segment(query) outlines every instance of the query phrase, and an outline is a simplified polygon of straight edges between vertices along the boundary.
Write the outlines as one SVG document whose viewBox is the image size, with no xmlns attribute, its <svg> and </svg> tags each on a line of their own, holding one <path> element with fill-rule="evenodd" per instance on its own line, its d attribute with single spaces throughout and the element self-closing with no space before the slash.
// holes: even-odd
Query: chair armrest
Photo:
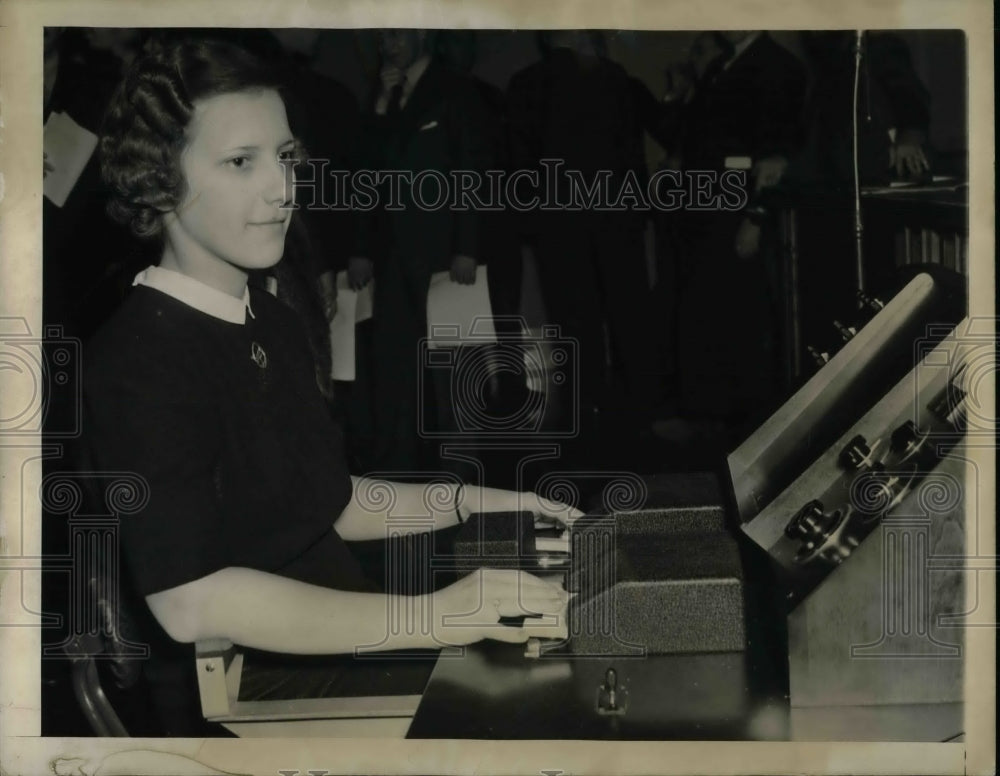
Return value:
<svg viewBox="0 0 1000 776">
<path fill-rule="evenodd" d="M 210 722 L 253 722 L 325 719 L 392 718 L 412 718 L 422 696 L 413 694 L 245 701 L 239 701 L 240 685 L 244 662 L 243 653 L 228 640 L 206 640 L 195 643 L 195 654 L 199 691 L 203 716 Z"/>
<path fill-rule="evenodd" d="M 200 699 L 203 715 L 206 719 L 211 719 L 228 716 L 231 708 L 237 701 L 243 662 L 243 655 L 235 649 L 233 643 L 227 640 L 214 639 L 197 642 L 195 646 L 197 675 Z"/>
</svg>

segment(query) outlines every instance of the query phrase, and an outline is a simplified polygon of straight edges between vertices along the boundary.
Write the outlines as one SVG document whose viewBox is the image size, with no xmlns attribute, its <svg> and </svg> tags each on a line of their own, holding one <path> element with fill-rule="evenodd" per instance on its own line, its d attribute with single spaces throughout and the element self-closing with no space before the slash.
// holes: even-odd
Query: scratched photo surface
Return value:
<svg viewBox="0 0 1000 776">
<path fill-rule="evenodd" d="M 991 229 L 976 220 L 993 207 L 972 91 L 978 49 L 966 21 L 848 27 L 846 18 L 763 30 L 708 24 L 467 24 L 455 30 L 434 13 L 310 21 L 262 13 L 242 19 L 193 14 L 86 25 L 73 16 L 32 19 L 30 111 L 10 112 L 5 126 L 27 132 L 42 164 L 7 166 L 6 230 L 24 201 L 10 186 L 30 171 L 35 257 L 6 268 L 0 377 L 4 382 L 3 662 L 24 668 L 30 720 L 12 725 L 3 773 L 289 773 L 493 771 L 555 774 L 644 770 L 883 771 L 907 752 L 914 773 L 960 770 L 969 740 L 983 734 L 971 652 L 996 619 L 977 604 L 992 594 L 995 331 Z M 755 767 L 735 743 L 784 742 Z"/>
</svg>

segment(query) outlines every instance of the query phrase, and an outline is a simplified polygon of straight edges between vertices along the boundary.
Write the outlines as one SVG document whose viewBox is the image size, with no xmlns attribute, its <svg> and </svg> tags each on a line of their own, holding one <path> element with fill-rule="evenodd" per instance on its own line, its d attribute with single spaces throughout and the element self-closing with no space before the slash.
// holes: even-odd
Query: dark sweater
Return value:
<svg viewBox="0 0 1000 776">
<path fill-rule="evenodd" d="M 229 323 L 197 310 L 157 290 L 139 285 L 85 350 L 85 437 L 98 465 L 104 470 L 137 472 L 149 482 L 149 501 L 121 519 L 123 556 L 140 595 L 173 588 L 229 566 L 249 567 L 341 589 L 371 589 L 353 556 L 331 526 L 351 498 L 352 487 L 344 458 L 342 434 L 330 417 L 318 391 L 303 328 L 291 311 L 262 291 L 251 290 L 251 310 L 244 325 Z M 267 355 L 266 367 L 259 366 L 250 356 L 255 342 Z"/>
</svg>

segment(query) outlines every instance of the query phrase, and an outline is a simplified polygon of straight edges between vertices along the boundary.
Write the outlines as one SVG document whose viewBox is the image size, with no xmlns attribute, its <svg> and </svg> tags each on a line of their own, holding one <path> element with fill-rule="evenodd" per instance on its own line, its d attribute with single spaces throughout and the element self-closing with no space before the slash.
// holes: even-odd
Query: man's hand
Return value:
<svg viewBox="0 0 1000 776">
<path fill-rule="evenodd" d="M 788 165 L 788 159 L 779 155 L 761 158 L 754 166 L 752 172 L 755 182 L 755 192 L 775 185 L 779 183 Z"/>
<path fill-rule="evenodd" d="M 356 291 L 363 289 L 371 280 L 373 272 L 373 264 L 370 259 L 363 257 L 351 257 L 348 262 L 347 277 L 349 287 Z"/>
<path fill-rule="evenodd" d="M 737 231 L 734 247 L 738 257 L 742 259 L 748 259 L 757 254 L 759 247 L 761 227 L 755 224 L 748 218 L 743 218 Z"/>
<path fill-rule="evenodd" d="M 463 285 L 471 285 L 475 283 L 476 279 L 476 271 L 477 265 L 476 260 L 470 257 L 462 255 L 456 255 L 453 259 L 450 271 L 450 279 L 453 281 Z"/>
<path fill-rule="evenodd" d="M 48 158 L 47 153 L 43 151 L 43 178 L 47 177 L 47 174 L 55 170 L 54 166 L 49 162 Z"/>
<path fill-rule="evenodd" d="M 897 141 L 890 149 L 890 166 L 894 167 L 898 178 L 909 177 L 918 178 L 931 168 L 923 150 L 923 132 L 905 130 L 897 136 Z"/>
</svg>

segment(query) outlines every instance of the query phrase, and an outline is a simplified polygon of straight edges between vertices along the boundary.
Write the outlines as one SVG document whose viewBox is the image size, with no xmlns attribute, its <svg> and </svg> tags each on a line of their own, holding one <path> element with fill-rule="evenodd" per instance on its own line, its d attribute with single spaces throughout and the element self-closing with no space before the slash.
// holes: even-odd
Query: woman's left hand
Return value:
<svg viewBox="0 0 1000 776">
<path fill-rule="evenodd" d="M 583 516 L 583 512 L 565 503 L 545 499 L 532 492 L 521 492 L 469 485 L 465 485 L 458 507 L 463 519 L 467 519 L 469 514 L 483 512 L 506 512 L 529 511 L 537 517 L 547 518 L 568 527 L 577 519 Z"/>
</svg>

